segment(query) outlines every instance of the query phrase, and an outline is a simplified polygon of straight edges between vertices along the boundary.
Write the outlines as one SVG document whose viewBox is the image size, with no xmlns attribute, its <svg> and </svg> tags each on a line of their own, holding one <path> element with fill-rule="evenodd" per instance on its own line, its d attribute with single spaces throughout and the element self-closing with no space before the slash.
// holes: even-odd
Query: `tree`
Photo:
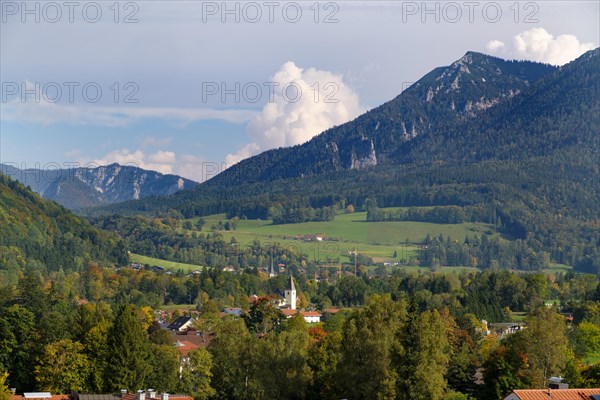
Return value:
<svg viewBox="0 0 600 400">
<path fill-rule="evenodd" d="M 573 335 L 574 350 L 579 357 L 584 358 L 599 351 L 600 351 L 600 326 L 592 322 L 582 321 L 575 329 Z"/>
<path fill-rule="evenodd" d="M 90 375 L 89 386 L 92 392 L 100 393 L 106 390 L 105 386 L 105 378 L 107 378 L 107 364 L 111 350 L 108 346 L 108 334 L 110 327 L 109 321 L 102 321 L 88 330 L 82 341 L 85 347 L 85 351 L 90 361 Z"/>
<path fill-rule="evenodd" d="M 18 347 L 18 343 L 14 335 L 8 322 L 4 318 L 0 318 L 0 371 L 4 371 L 8 369 L 11 363 L 11 352 Z"/>
<path fill-rule="evenodd" d="M 130 390 L 137 390 L 141 387 L 146 387 L 146 380 L 151 370 L 148 335 L 138 317 L 138 313 L 135 307 L 130 305 L 125 305 L 120 307 L 108 335 L 108 346 L 110 350 L 106 370 L 106 382 L 109 390 L 119 390 L 124 388 Z"/>
<path fill-rule="evenodd" d="M 353 205 L 351 204 L 347 206 L 345 212 L 348 213 L 354 213 L 355 211 L 355 209 Z"/>
<path fill-rule="evenodd" d="M 527 356 L 529 364 L 528 373 L 532 386 L 537 388 L 541 388 L 545 387 L 550 377 L 561 373 L 565 366 L 568 359 L 568 342 L 566 334 L 566 326 L 564 317 L 552 308 L 544 307 L 540 307 L 536 313 L 527 319 L 527 329 L 522 331 L 522 335 L 516 337 L 522 339 L 520 344 L 520 350 Z"/>
<path fill-rule="evenodd" d="M 511 344 L 515 337 L 515 336 L 509 338 L 492 352 L 483 364 L 484 370 L 484 384 L 482 391 L 485 399 L 496 400 L 502 399 L 514 389 L 527 388 L 529 384 L 522 372 L 527 366 L 527 361 L 524 355 L 514 350 Z"/>
<path fill-rule="evenodd" d="M 312 378 L 312 372 L 308 364 L 308 350 L 310 339 L 308 332 L 299 330 L 269 334 L 259 342 L 259 357 L 257 361 L 258 367 L 259 399 L 277 399 L 304 398 Z"/>
<path fill-rule="evenodd" d="M 284 317 L 280 310 L 271 305 L 271 297 L 268 296 L 262 297 L 252 304 L 249 311 L 242 316 L 247 326 L 249 331 L 264 334 L 279 328 L 284 319 Z"/>
<path fill-rule="evenodd" d="M 179 375 L 180 359 L 178 350 L 171 343 L 164 345 L 151 343 L 150 346 L 152 357 L 151 361 L 152 369 L 147 380 L 156 390 L 163 392 L 174 392 L 177 387 Z"/>
<path fill-rule="evenodd" d="M 338 389 L 340 397 L 374 399 L 394 399 L 397 395 L 396 387 L 398 374 L 394 366 L 395 362 L 404 351 L 399 340 L 399 335 L 405 316 L 405 303 L 392 301 L 389 295 L 385 296 L 373 295 L 364 310 L 354 312 L 344 326 L 340 360 L 337 364 L 337 377 L 336 381 L 339 385 Z"/>
<path fill-rule="evenodd" d="M 0 400 L 9 400 L 11 395 L 9 388 L 7 383 L 9 374 L 1 369 L 0 370 Z"/>
<path fill-rule="evenodd" d="M 72 341 L 68 339 L 64 339 L 46 346 L 38 364 L 35 368 L 36 381 L 39 388 L 54 393 L 67 393 L 71 391 L 82 392 L 88 391 L 87 383 L 91 364 L 87 356 L 83 353 L 84 347 L 81 343 Z"/>
<path fill-rule="evenodd" d="M 208 349 L 213 359 L 211 371 L 213 375 L 212 386 L 216 391 L 215 398 L 224 400 L 237 399 L 241 400 L 256 397 L 258 384 L 256 377 L 258 373 L 256 359 L 260 358 L 258 347 L 258 340 L 254 334 L 250 335 L 243 321 L 239 319 L 225 318 L 215 330 L 215 337 L 211 342 Z"/>
<path fill-rule="evenodd" d="M 335 399 L 339 398 L 337 389 L 336 374 L 339 360 L 342 337 L 341 331 L 337 331 L 328 333 L 319 327 L 314 328 L 321 330 L 326 335 L 321 340 L 317 340 L 310 349 L 308 363 L 313 373 L 313 381 L 308 398 L 329 399 Z"/>
<path fill-rule="evenodd" d="M 403 332 L 403 345 L 407 352 L 399 361 L 399 391 L 404 398 L 418 400 L 442 400 L 447 384 L 445 377 L 449 361 L 450 346 L 448 340 L 448 328 L 437 310 L 420 313 L 413 304 L 408 321 Z"/>
<path fill-rule="evenodd" d="M 179 384 L 179 390 L 194 397 L 195 400 L 205 400 L 215 395 L 216 391 L 211 386 L 211 382 L 212 374 L 211 370 L 212 366 L 212 359 L 210 354 L 204 347 L 190 352 L 188 360 L 183 367 Z"/>
<path fill-rule="evenodd" d="M 204 218 L 200 217 L 197 221 L 196 224 L 196 228 L 198 231 L 202 231 L 203 226 L 207 223 L 206 222 Z"/>
<path fill-rule="evenodd" d="M 34 314 L 25 308 L 19 305 L 14 305 L 5 310 L 3 317 L 10 328 L 12 335 L 18 344 L 17 346 L 12 346 L 12 350 L 8 355 L 7 370 L 10 371 L 9 380 L 11 387 L 16 387 L 23 391 L 33 389 L 35 380 L 34 372 L 32 366 L 36 364 L 34 362 L 40 351 L 39 344 L 39 336 L 36 329 Z M 7 350 L 11 343 L 10 334 L 8 338 L 7 346 L 3 351 Z"/>
</svg>

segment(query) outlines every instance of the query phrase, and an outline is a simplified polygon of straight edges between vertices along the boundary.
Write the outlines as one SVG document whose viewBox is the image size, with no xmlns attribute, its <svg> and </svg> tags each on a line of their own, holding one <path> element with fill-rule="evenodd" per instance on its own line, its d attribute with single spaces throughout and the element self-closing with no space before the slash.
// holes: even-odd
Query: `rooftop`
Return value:
<svg viewBox="0 0 600 400">
<path fill-rule="evenodd" d="M 586 389 L 580 389 L 574 388 L 572 389 L 529 389 L 515 390 L 510 395 L 505 398 L 505 400 L 596 400 L 600 399 L 600 388 Z"/>
</svg>

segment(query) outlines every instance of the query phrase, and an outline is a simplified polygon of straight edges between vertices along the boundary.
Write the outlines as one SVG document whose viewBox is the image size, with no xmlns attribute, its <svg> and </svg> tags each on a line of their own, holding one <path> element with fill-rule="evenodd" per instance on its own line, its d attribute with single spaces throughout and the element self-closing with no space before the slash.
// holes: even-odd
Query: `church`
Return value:
<svg viewBox="0 0 600 400">
<path fill-rule="evenodd" d="M 288 318 L 290 318 L 298 313 L 303 316 L 306 323 L 316 323 L 320 322 L 322 316 L 320 312 L 316 311 L 297 311 L 297 293 L 293 279 L 292 275 L 290 275 L 289 283 L 285 290 L 285 299 L 284 308 L 280 311 Z"/>
</svg>

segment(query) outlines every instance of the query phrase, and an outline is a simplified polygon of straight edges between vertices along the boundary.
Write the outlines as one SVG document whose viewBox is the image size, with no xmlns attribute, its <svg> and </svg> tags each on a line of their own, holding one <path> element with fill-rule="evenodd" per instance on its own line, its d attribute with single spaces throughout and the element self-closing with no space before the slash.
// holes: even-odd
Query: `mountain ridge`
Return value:
<svg viewBox="0 0 600 400">
<path fill-rule="evenodd" d="M 29 169 L 21 170 L 12 165 L 0 164 L 0 171 L 20 181 L 45 198 L 56 201 L 70 209 L 78 209 L 98 206 L 160 195 L 169 195 L 181 190 L 194 187 L 198 184 L 191 180 L 170 174 L 165 174 L 132 166 L 123 166 L 117 163 L 90 168 L 86 167 L 78 167 L 67 169 L 55 169 L 51 170 Z"/>
</svg>

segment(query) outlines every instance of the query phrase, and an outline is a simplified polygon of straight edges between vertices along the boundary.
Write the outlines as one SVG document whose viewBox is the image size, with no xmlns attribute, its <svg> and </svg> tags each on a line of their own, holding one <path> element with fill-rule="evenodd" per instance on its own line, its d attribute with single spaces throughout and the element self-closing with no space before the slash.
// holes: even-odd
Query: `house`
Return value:
<svg viewBox="0 0 600 400">
<path fill-rule="evenodd" d="M 242 316 L 243 312 L 243 309 L 241 308 L 233 307 L 229 307 L 222 310 L 222 316 L 226 316 L 229 315 L 233 316 L 238 317 Z"/>
<path fill-rule="evenodd" d="M 177 349 L 180 353 L 182 356 L 182 358 L 187 358 L 190 352 L 199 348 L 199 346 L 187 340 L 177 340 L 176 345 Z"/>
<path fill-rule="evenodd" d="M 525 389 L 515 390 L 503 400 L 600 400 L 600 388 L 592 389 L 549 389 Z"/>
<path fill-rule="evenodd" d="M 306 323 L 317 323 L 321 322 L 322 313 L 315 311 L 300 311 L 293 309 L 282 309 L 281 312 L 286 318 L 290 318 L 298 314 L 302 315 Z"/>
<path fill-rule="evenodd" d="M 321 317 L 322 317 L 321 313 L 317 311 L 303 311 L 299 313 L 303 316 L 306 323 L 318 323 L 321 321 Z"/>
<path fill-rule="evenodd" d="M 298 311 L 294 309 L 282 309 L 281 311 L 283 315 L 287 318 L 291 318 L 292 317 L 298 313 Z"/>
<path fill-rule="evenodd" d="M 173 322 L 167 326 L 167 329 L 176 331 L 181 332 L 186 330 L 192 326 L 193 322 L 192 318 L 183 316 L 178 318 Z"/>
</svg>

